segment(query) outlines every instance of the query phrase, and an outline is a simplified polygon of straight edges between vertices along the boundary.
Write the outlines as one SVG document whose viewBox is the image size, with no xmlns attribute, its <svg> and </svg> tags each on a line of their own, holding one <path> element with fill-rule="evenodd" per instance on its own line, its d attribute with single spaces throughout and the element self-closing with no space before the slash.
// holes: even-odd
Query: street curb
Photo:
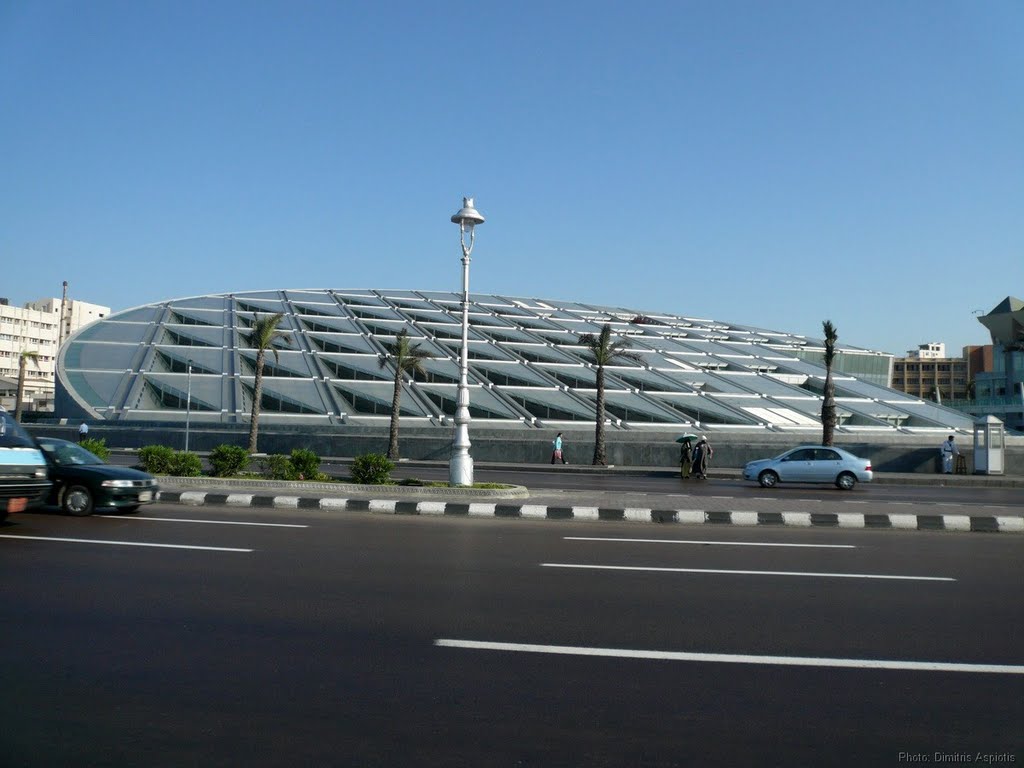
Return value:
<svg viewBox="0 0 1024 768">
<path fill-rule="evenodd" d="M 610 508 L 586 506 L 557 506 L 470 501 L 422 501 L 391 499 L 357 499 L 241 493 L 221 493 L 202 491 L 159 491 L 159 502 L 195 506 L 225 506 L 237 508 L 283 508 L 410 515 L 551 520 L 622 521 L 716 526 L 821 528 L 1024 533 L 1024 518 L 1008 516 L 931 515 L 897 514 L 719 511 L 641 508 L 636 507 Z"/>
</svg>

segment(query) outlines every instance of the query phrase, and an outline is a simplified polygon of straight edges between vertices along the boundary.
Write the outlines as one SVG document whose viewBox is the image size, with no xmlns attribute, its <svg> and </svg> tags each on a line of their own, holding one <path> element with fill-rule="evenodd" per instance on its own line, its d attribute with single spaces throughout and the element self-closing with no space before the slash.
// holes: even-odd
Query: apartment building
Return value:
<svg viewBox="0 0 1024 768">
<path fill-rule="evenodd" d="M 967 398 L 972 374 L 969 355 L 965 352 L 961 357 L 952 357 L 947 355 L 944 342 L 930 342 L 919 345 L 918 349 L 908 351 L 905 357 L 894 359 L 891 388 L 923 399 L 943 402 Z"/>
<path fill-rule="evenodd" d="M 6 298 L 0 298 L 0 378 L 17 382 L 22 354 L 26 352 L 36 353 L 27 360 L 23 409 L 30 411 L 53 409 L 56 359 L 60 343 L 81 327 L 110 314 L 110 308 L 72 299 L 65 300 L 63 322 L 61 318 L 62 299 L 58 298 L 47 298 L 28 303 L 23 307 L 11 306 Z M 16 405 L 16 392 L 11 392 L 8 386 L 0 389 L 0 404 L 12 412 Z"/>
</svg>

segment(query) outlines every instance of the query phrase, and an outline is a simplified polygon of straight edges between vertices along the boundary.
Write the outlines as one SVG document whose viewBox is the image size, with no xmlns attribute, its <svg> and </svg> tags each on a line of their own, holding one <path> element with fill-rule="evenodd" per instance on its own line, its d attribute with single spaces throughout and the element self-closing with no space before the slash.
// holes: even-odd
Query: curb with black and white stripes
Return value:
<svg viewBox="0 0 1024 768">
<path fill-rule="evenodd" d="M 612 521 L 749 526 L 774 526 L 873 529 L 932 530 L 1024 533 L 1024 517 L 996 516 L 841 513 L 722 511 L 641 508 L 637 507 L 611 508 L 580 506 L 557 506 L 518 504 L 349 499 L 328 497 L 324 498 L 240 493 L 227 494 L 198 491 L 162 492 L 157 495 L 160 502 L 196 506 L 216 505 L 232 507 L 285 508 L 367 512 L 408 515 L 456 516 L 561 520 Z"/>
</svg>

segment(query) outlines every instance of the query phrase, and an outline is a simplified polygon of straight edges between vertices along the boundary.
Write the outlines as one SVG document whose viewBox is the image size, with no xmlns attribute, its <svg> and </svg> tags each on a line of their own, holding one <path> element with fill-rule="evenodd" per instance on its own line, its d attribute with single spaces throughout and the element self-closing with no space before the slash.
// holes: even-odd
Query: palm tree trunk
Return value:
<svg viewBox="0 0 1024 768">
<path fill-rule="evenodd" d="M 389 446 L 387 456 L 388 459 L 396 462 L 399 458 L 399 444 L 398 440 L 399 432 L 399 414 L 401 394 L 401 370 L 400 368 L 396 370 L 390 426 Z"/>
<path fill-rule="evenodd" d="M 19 369 L 17 385 L 15 413 L 15 421 L 20 422 L 22 417 L 25 383 L 27 362 L 27 358 L 23 353 L 19 360 Z"/>
<path fill-rule="evenodd" d="M 834 431 L 836 420 L 836 408 L 834 396 L 835 387 L 832 377 L 831 370 L 828 370 L 824 387 L 824 397 L 822 407 L 822 445 L 829 446 L 833 446 Z"/>
<path fill-rule="evenodd" d="M 256 453 L 257 449 L 258 423 L 259 418 L 262 394 L 262 382 L 264 363 L 264 350 L 258 350 L 256 361 L 256 366 L 251 413 L 248 449 L 250 454 Z"/>
<path fill-rule="evenodd" d="M 597 394 L 595 440 L 595 446 L 592 465 L 607 465 L 604 424 L 605 418 L 604 366 L 598 366 L 596 375 L 597 387 Z"/>
</svg>

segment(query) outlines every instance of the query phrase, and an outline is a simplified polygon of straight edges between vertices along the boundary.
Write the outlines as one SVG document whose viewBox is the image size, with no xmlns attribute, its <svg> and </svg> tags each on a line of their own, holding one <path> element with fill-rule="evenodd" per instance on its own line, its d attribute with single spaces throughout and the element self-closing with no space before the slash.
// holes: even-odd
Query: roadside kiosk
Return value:
<svg viewBox="0 0 1024 768">
<path fill-rule="evenodd" d="M 994 416 L 989 415 L 978 419 L 974 423 L 974 474 L 1004 474 L 1004 423 Z"/>
</svg>

